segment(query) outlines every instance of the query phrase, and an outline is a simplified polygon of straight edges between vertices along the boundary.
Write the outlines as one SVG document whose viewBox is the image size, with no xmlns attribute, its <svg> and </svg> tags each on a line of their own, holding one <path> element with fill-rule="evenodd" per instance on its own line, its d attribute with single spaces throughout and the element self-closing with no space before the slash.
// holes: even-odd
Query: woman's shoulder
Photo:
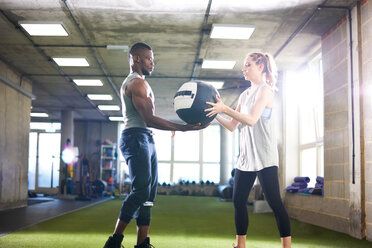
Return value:
<svg viewBox="0 0 372 248">
<path fill-rule="evenodd" d="M 261 94 L 262 96 L 262 94 L 266 96 L 274 96 L 274 89 L 269 85 L 265 83 L 265 84 L 262 85 L 258 91 L 257 94 Z"/>
</svg>

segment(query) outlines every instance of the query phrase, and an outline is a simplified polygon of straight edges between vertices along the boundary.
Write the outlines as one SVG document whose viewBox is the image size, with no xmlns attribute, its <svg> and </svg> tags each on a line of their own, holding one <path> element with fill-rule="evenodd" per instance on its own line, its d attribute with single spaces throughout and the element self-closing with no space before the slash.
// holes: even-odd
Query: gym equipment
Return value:
<svg viewBox="0 0 372 248">
<path fill-rule="evenodd" d="M 233 193 L 233 187 L 230 185 L 222 185 L 218 186 L 218 192 L 220 197 L 225 200 L 230 199 L 232 199 Z"/>
<path fill-rule="evenodd" d="M 89 170 L 90 164 L 89 166 L 89 161 L 84 154 L 82 154 L 80 159 L 80 163 L 79 168 L 80 172 L 79 173 L 80 179 L 79 184 L 80 182 L 80 191 L 78 197 L 74 200 L 86 201 L 90 201 L 91 199 L 91 190 Z"/>
<path fill-rule="evenodd" d="M 189 124 L 196 124 L 200 123 L 203 125 L 208 123 L 212 121 L 216 116 L 208 117 L 206 116 L 207 112 L 203 111 L 207 108 L 212 107 L 206 103 L 207 101 L 216 103 L 217 102 L 215 98 L 216 94 L 219 98 L 219 92 L 211 85 L 202 81 L 190 81 L 185 83 L 181 86 L 177 92 L 174 97 L 174 108 L 178 116 L 184 121 Z"/>
<path fill-rule="evenodd" d="M 107 186 L 107 183 L 105 181 L 101 180 L 95 180 L 92 184 L 92 191 L 93 195 L 91 196 L 96 197 L 102 197 L 103 193 Z"/>
</svg>

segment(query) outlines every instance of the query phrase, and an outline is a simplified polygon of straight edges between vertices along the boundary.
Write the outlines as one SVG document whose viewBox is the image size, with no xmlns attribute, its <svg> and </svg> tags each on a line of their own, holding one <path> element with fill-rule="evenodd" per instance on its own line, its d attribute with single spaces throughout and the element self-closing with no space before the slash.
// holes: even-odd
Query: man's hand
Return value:
<svg viewBox="0 0 372 248">
<path fill-rule="evenodd" d="M 198 123 L 196 124 L 188 124 L 184 125 L 182 129 L 180 130 L 183 131 L 187 131 L 200 130 L 205 128 L 209 126 L 211 124 L 209 123 L 202 125 L 200 124 L 202 123 Z"/>
</svg>

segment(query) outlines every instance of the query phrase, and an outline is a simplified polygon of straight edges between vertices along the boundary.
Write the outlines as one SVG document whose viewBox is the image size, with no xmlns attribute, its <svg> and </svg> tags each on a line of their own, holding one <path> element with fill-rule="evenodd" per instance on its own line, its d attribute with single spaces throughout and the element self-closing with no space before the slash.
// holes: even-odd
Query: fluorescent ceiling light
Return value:
<svg viewBox="0 0 372 248">
<path fill-rule="evenodd" d="M 109 120 L 112 121 L 123 121 L 123 117 L 119 116 L 109 116 Z"/>
<path fill-rule="evenodd" d="M 97 79 L 76 79 L 72 80 L 74 81 L 76 85 L 81 86 L 103 86 L 103 84 L 101 80 Z"/>
<path fill-rule="evenodd" d="M 224 83 L 224 81 L 204 81 L 209 84 L 210 84 L 216 88 L 217 89 L 221 89 L 223 87 Z"/>
<path fill-rule="evenodd" d="M 204 69 L 233 69 L 236 63 L 236 61 L 229 61 L 211 60 L 203 60 L 202 67 Z"/>
<path fill-rule="evenodd" d="M 212 38 L 223 39 L 249 39 L 254 31 L 255 30 L 254 26 L 244 25 L 231 25 L 217 24 L 213 24 L 211 33 L 210 37 Z"/>
<path fill-rule="evenodd" d="M 113 99 L 111 95 L 107 94 L 89 94 L 87 95 L 89 99 L 94 100 L 111 100 Z"/>
<path fill-rule="evenodd" d="M 128 50 L 128 46 L 126 45 L 108 45 L 105 47 L 109 50 L 121 50 L 125 52 L 129 51 Z"/>
<path fill-rule="evenodd" d="M 41 24 L 33 23 L 35 24 L 29 23 L 20 23 L 21 26 L 32 36 L 68 36 L 68 34 L 62 25 L 63 24 Z"/>
<path fill-rule="evenodd" d="M 31 115 L 29 116 L 34 117 L 48 117 L 50 116 L 46 113 L 38 113 L 34 112 L 29 114 Z"/>
<path fill-rule="evenodd" d="M 116 111 L 120 110 L 120 107 L 117 105 L 98 105 L 98 108 L 101 110 L 105 110 L 110 111 L 108 110 Z"/>
<path fill-rule="evenodd" d="M 74 66 L 85 67 L 89 66 L 89 65 L 88 61 L 84 58 L 53 58 L 54 61 L 60 66 Z"/>
</svg>

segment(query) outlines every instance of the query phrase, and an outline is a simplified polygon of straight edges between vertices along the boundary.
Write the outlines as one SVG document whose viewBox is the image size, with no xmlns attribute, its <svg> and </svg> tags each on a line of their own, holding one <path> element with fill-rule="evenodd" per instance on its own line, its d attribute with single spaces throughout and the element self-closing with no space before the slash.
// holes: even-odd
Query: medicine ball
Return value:
<svg viewBox="0 0 372 248">
<path fill-rule="evenodd" d="M 185 83 L 181 86 L 177 92 L 174 97 L 174 108 L 178 116 L 184 121 L 189 124 L 195 124 L 200 123 L 203 125 L 208 123 L 212 121 L 216 116 L 208 117 L 206 115 L 208 112 L 203 111 L 212 106 L 205 103 L 208 102 L 216 102 L 215 96 L 219 94 L 217 90 L 211 85 L 202 81 L 190 81 Z"/>
</svg>

